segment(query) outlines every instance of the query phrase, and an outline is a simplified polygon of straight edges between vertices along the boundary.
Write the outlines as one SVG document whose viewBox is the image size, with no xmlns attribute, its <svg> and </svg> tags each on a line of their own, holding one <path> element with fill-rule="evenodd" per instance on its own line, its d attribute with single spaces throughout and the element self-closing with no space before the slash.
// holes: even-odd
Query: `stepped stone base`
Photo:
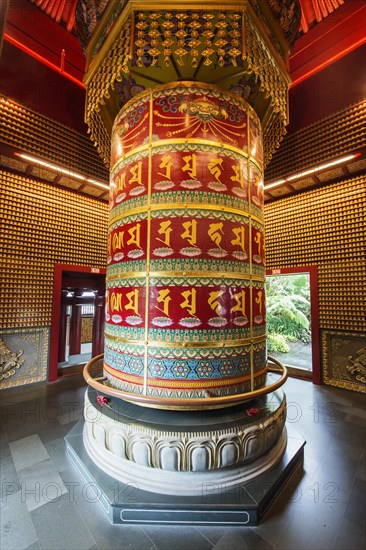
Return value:
<svg viewBox="0 0 366 550">
<path fill-rule="evenodd" d="M 85 479 L 95 489 L 96 497 L 113 523 L 148 523 L 246 525 L 256 525 L 296 469 L 302 465 L 304 441 L 291 426 L 284 428 L 285 398 L 282 392 L 278 391 L 244 405 L 219 411 L 196 411 L 191 413 L 145 409 L 119 400 L 111 401 L 108 407 L 101 409 L 96 405 L 96 393 L 90 387 L 86 393 L 85 416 L 66 437 L 67 454 Z"/>
</svg>

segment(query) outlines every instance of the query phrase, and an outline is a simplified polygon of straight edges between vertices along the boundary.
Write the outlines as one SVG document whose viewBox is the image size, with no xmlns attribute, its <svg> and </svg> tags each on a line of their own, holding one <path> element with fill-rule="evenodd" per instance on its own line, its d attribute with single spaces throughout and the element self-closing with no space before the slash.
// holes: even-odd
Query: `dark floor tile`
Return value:
<svg viewBox="0 0 366 550">
<path fill-rule="evenodd" d="M 40 414 L 33 421 L 39 432 L 46 430 L 51 426 L 56 426 L 64 424 L 64 420 L 70 422 L 78 420 L 80 417 L 80 412 L 82 409 L 82 403 L 80 403 L 79 399 L 66 398 L 63 394 L 61 394 L 46 398 L 48 399 L 40 404 Z"/>
<path fill-rule="evenodd" d="M 362 455 L 363 449 L 364 451 L 362 444 L 358 444 L 354 441 L 352 444 L 352 440 L 347 436 L 345 436 L 343 430 L 342 433 L 337 434 L 334 438 L 333 446 L 331 447 L 329 452 L 332 452 L 332 449 L 342 453 L 346 459 L 358 463 Z"/>
<path fill-rule="evenodd" d="M 74 550 L 83 549 L 88 550 L 96 543 L 87 527 L 83 521 L 74 503 L 69 502 L 69 495 L 65 493 L 62 497 L 42 506 L 31 512 L 33 523 L 37 533 L 41 549 L 50 550 L 52 549 L 57 550 L 63 549 Z"/>
<path fill-rule="evenodd" d="M 198 526 L 197 528 L 208 540 L 214 544 L 214 549 L 235 549 L 240 548 L 242 549 L 265 550 L 273 548 L 274 546 L 257 533 L 258 528 L 256 527 L 251 528 L 247 527 L 236 527 L 232 526 L 228 527 L 206 527 Z"/>
<path fill-rule="evenodd" d="M 6 433 L 5 428 L 4 429 L 0 434 L 0 459 L 5 458 L 12 455 L 11 454 L 8 438 Z"/>
<path fill-rule="evenodd" d="M 346 415 L 345 417 L 345 421 L 348 423 L 354 424 L 356 426 L 363 428 L 365 427 L 366 420 L 364 416 L 357 415 L 353 414 L 353 409 L 351 409 L 351 413 Z"/>
<path fill-rule="evenodd" d="M 2 548 L 12 550 L 24 548 L 56 548 L 60 550 L 86 547 L 95 550 L 120 550 L 126 548 L 141 550 L 201 550 L 214 547 L 236 550 L 242 548 L 275 548 L 281 550 L 328 550 L 333 547 L 337 550 L 358 550 L 365 547 L 365 527 L 361 517 L 365 515 L 365 473 L 364 397 L 353 392 L 325 386 L 317 386 L 295 379 L 289 379 L 285 387 L 288 403 L 289 422 L 306 439 L 304 473 L 293 477 L 273 504 L 260 525 L 254 528 L 236 527 L 219 527 L 112 525 L 99 503 L 87 498 L 86 483 L 64 455 L 63 435 L 81 415 L 86 387 L 83 379 L 76 376 L 28 389 L 25 396 L 24 388 L 5 393 L 6 402 L 0 414 L 5 421 L 0 427 L 0 435 L 9 433 L 10 442 L 39 432 L 37 441 L 44 449 L 69 491 L 58 502 L 45 504 L 31 513 L 42 535 L 39 542 L 24 500 L 18 495 L 18 509 L 15 505 L 14 495 L 9 495 L 5 504 L 9 507 L 4 524 L 8 531 Z M 14 517 L 21 517 L 28 532 L 15 531 Z M 13 477 L 9 461 L 7 477 Z M 56 531 L 49 533 L 49 525 L 56 526 Z M 358 477 L 357 483 L 353 486 L 354 474 Z M 55 513 L 50 508 L 51 504 L 55 506 Z"/>
<path fill-rule="evenodd" d="M 366 451 L 364 448 L 362 452 L 363 453 L 361 453 L 357 467 L 356 473 L 356 477 L 363 480 L 364 481 L 366 481 Z"/>
<path fill-rule="evenodd" d="M 68 429 L 58 423 L 56 424 L 50 424 L 48 428 L 44 428 L 37 432 L 41 440 L 44 444 L 48 443 L 60 438 L 64 438 L 68 433 Z"/>
<path fill-rule="evenodd" d="M 301 480 L 292 479 L 272 506 L 260 525 L 254 530 L 277 549 L 282 550 L 306 549 L 329 550 L 332 546 L 338 525 L 343 516 L 346 498 L 344 492 L 340 495 L 337 487 L 316 481 L 313 471 L 309 474 L 306 470 Z M 328 469 L 327 473 L 334 477 L 334 472 Z M 292 494 L 288 492 L 288 488 L 292 488 Z M 338 490 L 334 497 L 334 489 Z"/>
<path fill-rule="evenodd" d="M 236 528 L 232 527 L 226 529 L 226 532 L 214 546 L 214 550 L 234 550 L 238 549 L 243 550 L 269 550 L 273 549 L 273 546 L 259 536 L 256 532 L 249 528 Z"/>
<path fill-rule="evenodd" d="M 0 496 L 1 500 L 6 499 L 8 495 L 13 494 L 19 491 L 20 487 L 18 475 L 12 458 L 13 457 L 9 456 L 0 460 Z"/>
<path fill-rule="evenodd" d="M 18 471 L 25 468 L 42 461 L 50 458 L 42 442 L 37 434 L 32 435 L 24 438 L 18 439 L 10 443 L 10 446 L 15 466 Z"/>
<path fill-rule="evenodd" d="M 20 404 L 21 417 L 23 421 L 27 421 L 36 424 L 43 421 L 47 416 L 47 407 L 45 402 L 43 398 L 36 397 L 35 399 L 29 400 L 24 402 Z"/>
<path fill-rule="evenodd" d="M 64 406 L 62 413 L 58 418 L 59 423 L 63 426 L 70 430 L 70 425 L 74 424 L 83 417 L 83 405 L 78 402 L 70 403 Z"/>
<path fill-rule="evenodd" d="M 342 503 L 346 505 L 348 497 L 353 485 L 354 479 L 357 469 L 358 462 L 348 457 L 344 451 L 338 447 L 331 447 L 325 458 L 313 474 L 309 484 L 308 489 L 312 494 L 315 502 L 322 500 L 325 504 L 337 504 Z"/>
<path fill-rule="evenodd" d="M 36 433 L 36 429 L 33 423 L 29 421 L 24 421 L 19 420 L 19 421 L 13 419 L 6 424 L 7 435 L 9 443 L 11 443 L 20 439 L 34 435 Z"/>
<path fill-rule="evenodd" d="M 148 525 L 144 526 L 144 530 L 148 536 L 159 549 L 160 550 L 177 550 L 196 549 L 203 550 L 213 548 L 213 543 L 209 541 L 206 537 L 195 528 L 189 525 L 185 526 L 179 526 L 167 525 L 163 526 Z"/>
<path fill-rule="evenodd" d="M 0 420 L 3 427 L 8 423 L 15 421 L 19 421 L 22 417 L 24 405 L 23 399 L 21 402 L 17 402 L 14 400 L 14 396 L 8 395 L 6 393 L 2 395 L 2 400 L 0 410 Z"/>
<path fill-rule="evenodd" d="M 64 436 L 44 443 L 44 445 L 57 471 L 61 472 L 63 470 L 67 468 L 71 463 L 66 455 L 65 444 Z"/>
<path fill-rule="evenodd" d="M 2 499 L 0 505 L 0 519 L 1 527 L 0 546 L 2 550 L 22 550 L 26 548 L 37 541 L 38 537 L 36 532 L 30 515 L 25 504 L 21 491 Z"/>
<path fill-rule="evenodd" d="M 259 525 L 255 528 L 255 532 L 270 544 L 274 546 L 287 528 L 289 520 L 292 516 L 292 509 L 298 510 L 301 514 L 301 502 L 303 498 L 304 488 L 310 483 L 311 475 L 306 472 L 299 469 L 294 474 L 287 483 L 269 509 Z"/>
<path fill-rule="evenodd" d="M 7 427 L 11 424 L 14 423 L 29 425 L 42 421 L 45 414 L 45 405 L 42 398 L 36 398 L 14 403 L 9 402 L 3 407 L 2 412 L 3 421 Z"/>
<path fill-rule="evenodd" d="M 354 484 L 352 488 L 344 515 L 345 518 L 365 529 L 366 529 L 366 483 L 363 479 L 355 478 Z"/>
<path fill-rule="evenodd" d="M 40 545 L 38 541 L 36 541 L 36 542 L 27 547 L 25 550 L 39 550 L 41 549 Z"/>
<path fill-rule="evenodd" d="M 143 529 L 141 525 L 113 525 L 108 518 L 107 514 L 100 504 L 98 496 L 89 490 L 89 484 L 84 480 L 76 469 L 69 462 L 69 466 L 59 473 L 69 490 L 70 499 L 77 507 L 83 520 L 89 529 L 96 543 L 98 550 L 120 550 L 126 548 L 133 550 L 150 550 L 154 545 L 153 541 L 149 538 Z"/>
<path fill-rule="evenodd" d="M 306 446 L 305 444 L 304 453 L 304 463 L 303 465 L 304 471 L 308 476 L 312 476 L 319 466 L 319 462 L 316 460 L 311 456 L 307 454 L 306 450 Z"/>
<path fill-rule="evenodd" d="M 141 526 L 137 525 L 115 525 L 103 522 L 97 526 L 93 526 L 92 534 L 96 541 L 96 547 L 100 550 L 151 550 L 156 548 L 152 540 L 146 534 Z"/>
<path fill-rule="evenodd" d="M 363 430 L 358 426 L 354 424 L 348 422 L 344 422 L 342 426 L 335 435 L 334 439 L 339 448 L 344 448 L 348 455 L 358 460 L 360 456 L 360 452 L 366 448 L 366 421 L 365 421 Z"/>
<path fill-rule="evenodd" d="M 18 474 L 27 507 L 31 511 L 42 506 L 66 493 L 67 489 L 49 457 L 48 459 L 34 464 L 28 467 L 18 471 Z"/>
<path fill-rule="evenodd" d="M 344 518 L 340 523 L 338 527 L 338 533 L 334 545 L 334 550 L 363 550 L 366 546 L 366 529 L 356 524 L 349 520 Z"/>
<path fill-rule="evenodd" d="M 197 530 L 210 542 L 214 545 L 223 537 L 228 527 L 222 526 L 197 526 Z"/>
<path fill-rule="evenodd" d="M 285 528 L 280 531 L 275 546 L 277 550 L 292 550 L 296 549 L 300 550 L 328 550 L 332 548 L 339 523 L 343 516 L 344 508 L 344 504 L 340 502 L 333 503 L 326 503 L 322 497 L 315 495 L 311 487 L 304 487 L 298 502 L 294 503 L 288 510 L 286 515 L 287 521 Z"/>
<path fill-rule="evenodd" d="M 332 439 L 330 436 L 329 438 L 325 437 L 323 439 L 319 437 L 317 439 L 310 434 L 306 434 L 305 431 L 299 431 L 306 441 L 306 444 L 304 450 L 304 459 L 305 465 L 309 464 L 310 465 L 316 463 L 318 466 L 323 463 L 326 455 L 332 444 Z"/>
<path fill-rule="evenodd" d="M 366 419 L 360 419 L 361 424 L 357 424 L 353 422 L 349 422 L 346 416 L 341 426 L 344 429 L 339 433 L 343 433 L 345 437 L 354 437 L 361 442 L 365 435 L 366 429 Z"/>
</svg>

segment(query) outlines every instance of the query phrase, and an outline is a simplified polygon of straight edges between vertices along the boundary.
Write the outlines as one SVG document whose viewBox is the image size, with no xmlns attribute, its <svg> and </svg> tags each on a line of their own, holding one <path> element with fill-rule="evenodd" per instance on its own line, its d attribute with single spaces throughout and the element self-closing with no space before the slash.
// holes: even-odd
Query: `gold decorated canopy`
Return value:
<svg viewBox="0 0 366 550">
<path fill-rule="evenodd" d="M 298 3 L 294 0 L 282 0 L 283 8 L 282 12 L 287 18 L 284 26 L 284 16 L 278 21 L 271 10 L 271 3 L 264 0 L 239 0 L 223 4 L 215 0 L 203 4 L 190 0 L 183 2 L 161 2 L 157 4 L 148 0 L 130 1 L 110 0 L 87 46 L 87 69 L 85 80 L 87 90 L 86 119 L 92 138 L 105 162 L 109 164 L 110 152 L 110 136 L 115 117 L 122 106 L 137 93 L 160 84 L 184 80 L 207 82 L 236 93 L 251 104 L 259 116 L 263 127 L 265 159 L 267 163 L 280 142 L 288 122 L 287 98 L 289 84 L 288 63 L 289 45 L 283 29 L 296 25 L 299 11 L 294 9 Z"/>
</svg>

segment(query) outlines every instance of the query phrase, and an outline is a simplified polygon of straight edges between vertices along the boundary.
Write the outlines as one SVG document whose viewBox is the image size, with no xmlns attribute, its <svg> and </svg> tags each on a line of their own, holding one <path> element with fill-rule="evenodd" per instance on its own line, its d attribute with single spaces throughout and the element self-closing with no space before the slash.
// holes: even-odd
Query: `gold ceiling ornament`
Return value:
<svg viewBox="0 0 366 550">
<path fill-rule="evenodd" d="M 263 0 L 244 0 L 226 3 L 224 11 L 216 0 L 200 7 L 197 3 L 189 2 L 172 8 L 171 2 L 162 2 L 158 7 L 147 0 L 137 3 L 132 0 L 125 5 L 109 33 L 105 30 L 117 1 L 112 0 L 90 41 L 87 50 L 87 71 L 84 79 L 87 90 L 85 117 L 92 139 L 107 166 L 110 158 L 110 136 L 114 119 L 121 107 L 138 92 L 156 85 L 183 80 L 207 82 L 238 93 L 252 105 L 261 119 L 264 137 L 265 162 L 268 162 L 281 140 L 288 122 L 287 100 L 289 83 L 288 64 L 289 45 L 267 2 Z M 95 44 L 101 44 L 102 37 L 104 41 L 96 53 Z"/>
</svg>

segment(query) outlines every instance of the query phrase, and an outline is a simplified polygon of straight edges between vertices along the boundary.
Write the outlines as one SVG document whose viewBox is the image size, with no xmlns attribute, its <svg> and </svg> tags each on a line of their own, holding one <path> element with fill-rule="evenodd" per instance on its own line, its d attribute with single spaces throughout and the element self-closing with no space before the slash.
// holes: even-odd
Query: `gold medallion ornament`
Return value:
<svg viewBox="0 0 366 550">
<path fill-rule="evenodd" d="M 23 354 L 23 350 L 20 350 L 18 353 L 10 351 L 3 340 L 0 340 L 0 383 L 14 375 L 19 368 L 24 364 L 24 360 L 19 359 Z"/>
</svg>

